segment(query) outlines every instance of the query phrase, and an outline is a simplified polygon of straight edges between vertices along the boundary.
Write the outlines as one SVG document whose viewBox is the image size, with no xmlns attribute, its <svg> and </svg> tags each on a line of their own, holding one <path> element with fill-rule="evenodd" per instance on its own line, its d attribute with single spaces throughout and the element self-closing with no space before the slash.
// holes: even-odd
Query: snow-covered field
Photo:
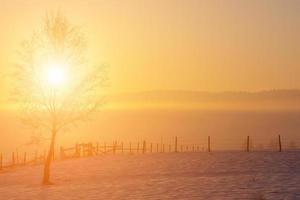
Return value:
<svg viewBox="0 0 300 200">
<path fill-rule="evenodd" d="M 300 152 L 254 152 L 250 153 L 242 152 L 221 152 L 205 153 L 174 153 L 138 155 L 105 155 L 94 157 L 55 162 L 52 167 L 52 181 L 56 184 L 49 186 L 40 186 L 42 166 L 30 166 L 16 169 L 9 172 L 0 173 L 0 200 L 19 199 L 29 200 L 42 199 L 56 200 L 79 199 L 193 199 L 278 199 L 300 199 Z"/>
</svg>

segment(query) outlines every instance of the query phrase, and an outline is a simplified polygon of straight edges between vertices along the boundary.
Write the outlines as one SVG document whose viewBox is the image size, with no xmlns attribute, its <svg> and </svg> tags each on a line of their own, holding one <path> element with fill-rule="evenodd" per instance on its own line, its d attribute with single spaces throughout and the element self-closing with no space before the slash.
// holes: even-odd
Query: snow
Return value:
<svg viewBox="0 0 300 200">
<path fill-rule="evenodd" d="M 158 153 L 142 155 L 102 155 L 93 157 L 54 162 L 52 166 L 52 181 L 56 184 L 49 186 L 41 186 L 42 166 L 28 166 L 0 173 L 0 199 L 18 199 L 31 200 L 40 199 L 45 200 L 84 199 L 223 199 L 296 199 L 300 199 L 300 152 L 292 152 L 216 152 L 208 153 L 204 152 L 190 153 Z"/>
</svg>

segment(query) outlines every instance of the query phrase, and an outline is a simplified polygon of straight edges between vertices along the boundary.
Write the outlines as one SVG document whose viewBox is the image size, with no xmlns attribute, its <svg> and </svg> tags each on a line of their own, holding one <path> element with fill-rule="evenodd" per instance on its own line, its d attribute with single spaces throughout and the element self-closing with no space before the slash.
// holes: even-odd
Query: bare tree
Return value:
<svg viewBox="0 0 300 200">
<path fill-rule="evenodd" d="M 105 70 L 105 66 L 97 66 L 89 65 L 87 61 L 87 54 L 86 41 L 81 29 L 71 24 L 61 12 L 52 12 L 45 15 L 41 28 L 32 35 L 31 39 L 24 41 L 18 53 L 19 58 L 14 70 L 14 83 L 13 98 L 20 107 L 21 114 L 23 122 L 33 128 L 41 128 L 51 134 L 50 145 L 46 160 L 44 166 L 43 184 L 50 184 L 50 168 L 51 162 L 54 152 L 56 137 L 59 132 L 66 127 L 79 121 L 83 121 L 88 120 L 91 114 L 98 110 L 98 107 L 103 104 L 102 92 L 107 80 Z"/>
</svg>

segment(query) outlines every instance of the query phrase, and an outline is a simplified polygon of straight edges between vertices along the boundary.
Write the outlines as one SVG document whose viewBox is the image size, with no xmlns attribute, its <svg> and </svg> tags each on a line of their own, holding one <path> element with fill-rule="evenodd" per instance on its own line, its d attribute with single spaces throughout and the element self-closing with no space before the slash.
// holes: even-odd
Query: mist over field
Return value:
<svg viewBox="0 0 300 200">
<path fill-rule="evenodd" d="M 148 91 L 132 93 L 126 93 L 115 95 L 111 95 L 106 98 L 109 103 L 108 106 L 111 107 L 115 106 L 131 108 L 141 107 L 142 108 L 162 108 L 183 109 L 220 110 L 281 110 L 285 111 L 290 110 L 300 110 L 300 90 L 271 90 L 255 92 L 248 92 L 244 91 L 238 92 L 210 92 L 198 91 L 176 90 L 162 90 L 158 91 L 152 90 L 154 91 Z"/>
<path fill-rule="evenodd" d="M 241 92 L 237 93 L 232 92 L 224 93 L 211 93 L 184 91 L 156 91 L 107 96 L 107 103 L 98 114 L 94 115 L 90 122 L 72 126 L 60 134 L 57 146 L 72 146 L 77 142 L 89 142 L 110 143 L 114 140 L 129 142 L 137 142 L 145 139 L 150 142 L 159 143 L 173 144 L 175 136 L 178 136 L 181 144 L 198 144 L 201 149 L 206 149 L 207 136 L 212 136 L 212 149 L 228 149 L 243 150 L 246 136 L 251 136 L 253 147 L 260 150 L 269 148 L 276 143 L 277 136 L 281 133 L 283 140 L 283 148 L 294 147 L 300 147 L 299 125 L 300 119 L 300 90 L 279 90 L 254 93 Z M 0 117 L 2 122 L 0 126 L 1 130 L 0 152 L 16 150 L 42 148 L 48 144 L 48 134 L 31 131 L 22 126 L 14 113 L 1 112 Z M 37 145 L 30 145 L 33 136 L 39 137 L 43 136 Z"/>
</svg>

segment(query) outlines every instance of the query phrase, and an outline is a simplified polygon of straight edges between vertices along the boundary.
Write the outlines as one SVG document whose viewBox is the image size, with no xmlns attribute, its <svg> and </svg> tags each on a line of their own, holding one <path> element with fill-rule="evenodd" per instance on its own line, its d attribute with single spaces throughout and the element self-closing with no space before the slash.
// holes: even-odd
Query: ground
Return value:
<svg viewBox="0 0 300 200">
<path fill-rule="evenodd" d="M 42 174 L 42 166 L 28 166 L 0 173 L 0 199 L 48 200 L 83 199 L 204 199 L 292 199 L 300 199 L 300 152 L 292 152 L 239 152 L 187 153 L 160 153 L 141 155 L 106 155 L 55 162 L 52 166 L 52 180 L 55 185 L 41 186 Z"/>
</svg>

